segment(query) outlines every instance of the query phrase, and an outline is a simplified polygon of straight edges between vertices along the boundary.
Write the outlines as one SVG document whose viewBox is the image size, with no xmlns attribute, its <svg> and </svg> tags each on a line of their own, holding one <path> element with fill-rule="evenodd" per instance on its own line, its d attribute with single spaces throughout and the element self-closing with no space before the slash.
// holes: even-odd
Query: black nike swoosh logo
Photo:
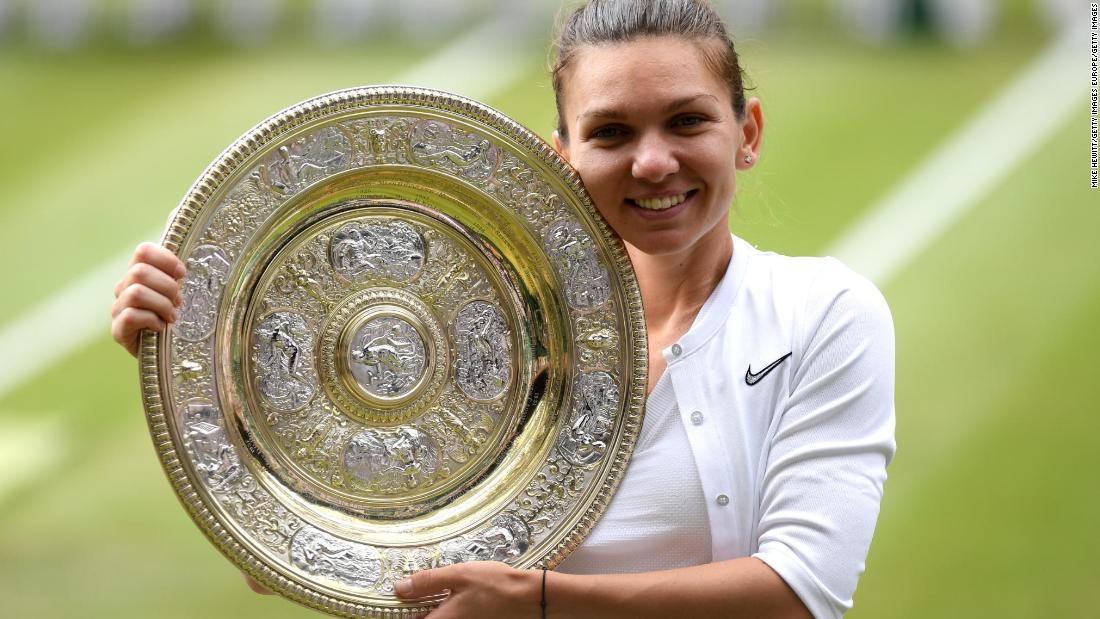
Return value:
<svg viewBox="0 0 1100 619">
<path fill-rule="evenodd" d="M 745 375 L 745 381 L 747 385 L 751 386 L 756 384 L 775 368 L 793 354 L 789 352 L 773 362 L 761 370 L 757 373 L 753 373 L 751 369 L 751 364 L 749 365 Z"/>
</svg>

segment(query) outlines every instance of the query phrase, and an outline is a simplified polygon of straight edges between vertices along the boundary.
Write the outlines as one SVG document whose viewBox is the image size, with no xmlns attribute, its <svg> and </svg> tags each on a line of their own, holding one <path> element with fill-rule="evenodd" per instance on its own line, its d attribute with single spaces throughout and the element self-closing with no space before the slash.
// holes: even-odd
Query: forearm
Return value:
<svg viewBox="0 0 1100 619">
<path fill-rule="evenodd" d="M 547 616 L 554 619 L 615 618 L 633 619 L 649 617 L 735 618 L 739 617 L 766 618 L 803 618 L 811 616 L 797 596 L 777 574 L 763 562 L 753 558 L 742 558 L 705 565 L 650 573 L 611 575 L 575 575 L 550 572 L 547 576 Z"/>
</svg>

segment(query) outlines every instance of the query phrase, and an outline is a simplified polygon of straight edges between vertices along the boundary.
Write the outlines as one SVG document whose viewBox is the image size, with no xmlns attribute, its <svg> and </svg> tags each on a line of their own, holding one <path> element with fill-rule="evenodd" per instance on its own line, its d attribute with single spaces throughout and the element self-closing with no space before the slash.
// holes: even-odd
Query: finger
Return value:
<svg viewBox="0 0 1100 619">
<path fill-rule="evenodd" d="M 147 263 L 171 275 L 177 279 L 182 279 L 186 273 L 185 265 L 176 255 L 166 248 L 154 243 L 145 242 L 139 245 L 132 256 L 130 264 Z"/>
<path fill-rule="evenodd" d="M 136 283 L 146 286 L 168 298 L 177 306 L 181 305 L 182 299 L 179 282 L 171 275 L 148 263 L 134 263 L 130 268 L 116 287 L 116 298 L 129 286 Z"/>
<path fill-rule="evenodd" d="M 131 354 L 136 356 L 139 342 L 139 337 L 141 330 L 146 329 L 157 331 L 163 331 L 167 325 L 154 313 L 150 311 L 131 307 L 123 310 L 112 322 L 112 338 L 128 350 Z"/>
<path fill-rule="evenodd" d="M 441 568 L 426 570 L 418 572 L 396 584 L 395 591 L 400 598 L 407 599 L 425 598 L 442 595 L 446 590 L 455 589 L 456 577 L 461 571 L 454 569 L 462 566 L 455 565 Z"/>
<path fill-rule="evenodd" d="M 142 284 L 135 283 L 127 287 L 114 302 L 112 310 L 113 317 L 117 317 L 122 311 L 128 308 L 133 308 L 147 310 L 154 312 L 165 322 L 175 322 L 178 316 L 177 311 L 173 303 L 169 298 Z"/>
<path fill-rule="evenodd" d="M 256 581 L 250 576 L 248 574 L 242 573 L 246 583 L 253 592 L 263 595 L 273 595 L 273 592 Z"/>
</svg>

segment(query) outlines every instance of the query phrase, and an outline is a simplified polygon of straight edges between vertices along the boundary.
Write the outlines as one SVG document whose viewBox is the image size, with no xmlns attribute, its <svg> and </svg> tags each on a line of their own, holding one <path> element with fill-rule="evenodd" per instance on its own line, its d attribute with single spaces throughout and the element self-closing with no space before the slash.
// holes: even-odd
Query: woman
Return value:
<svg viewBox="0 0 1100 619">
<path fill-rule="evenodd" d="M 886 466 L 893 454 L 893 332 L 886 304 L 873 286 L 832 259 L 790 258 L 759 251 L 729 234 L 728 219 L 738 171 L 751 169 L 758 159 L 764 122 L 759 100 L 745 98 L 737 55 L 721 21 L 710 7 L 696 0 L 590 0 L 568 17 L 559 39 L 554 81 L 559 119 L 554 145 L 580 174 L 598 209 L 626 243 L 640 283 L 650 344 L 649 396 L 644 426 L 627 474 L 604 516 L 585 541 L 554 573 L 516 569 L 499 562 L 467 563 L 419 573 L 398 585 L 398 595 L 411 599 L 451 592 L 431 617 L 532 617 L 543 603 L 546 616 L 622 617 L 839 617 L 849 608 L 876 521 Z M 183 265 L 165 249 L 143 244 L 116 290 L 113 333 L 133 353 L 140 328 L 162 329 L 176 317 Z"/>
</svg>

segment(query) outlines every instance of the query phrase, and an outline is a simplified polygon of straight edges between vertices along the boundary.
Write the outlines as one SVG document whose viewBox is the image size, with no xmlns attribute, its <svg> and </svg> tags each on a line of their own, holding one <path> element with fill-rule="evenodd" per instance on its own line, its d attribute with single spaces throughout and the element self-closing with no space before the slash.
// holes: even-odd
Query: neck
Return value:
<svg viewBox="0 0 1100 619">
<path fill-rule="evenodd" d="M 728 230 L 720 228 L 705 239 L 685 251 L 674 254 L 648 255 L 631 246 L 627 246 L 638 280 L 644 308 L 647 326 L 651 334 L 666 333 L 678 338 L 689 328 L 697 313 L 718 285 L 725 273 L 732 255 L 733 245 Z"/>
</svg>

